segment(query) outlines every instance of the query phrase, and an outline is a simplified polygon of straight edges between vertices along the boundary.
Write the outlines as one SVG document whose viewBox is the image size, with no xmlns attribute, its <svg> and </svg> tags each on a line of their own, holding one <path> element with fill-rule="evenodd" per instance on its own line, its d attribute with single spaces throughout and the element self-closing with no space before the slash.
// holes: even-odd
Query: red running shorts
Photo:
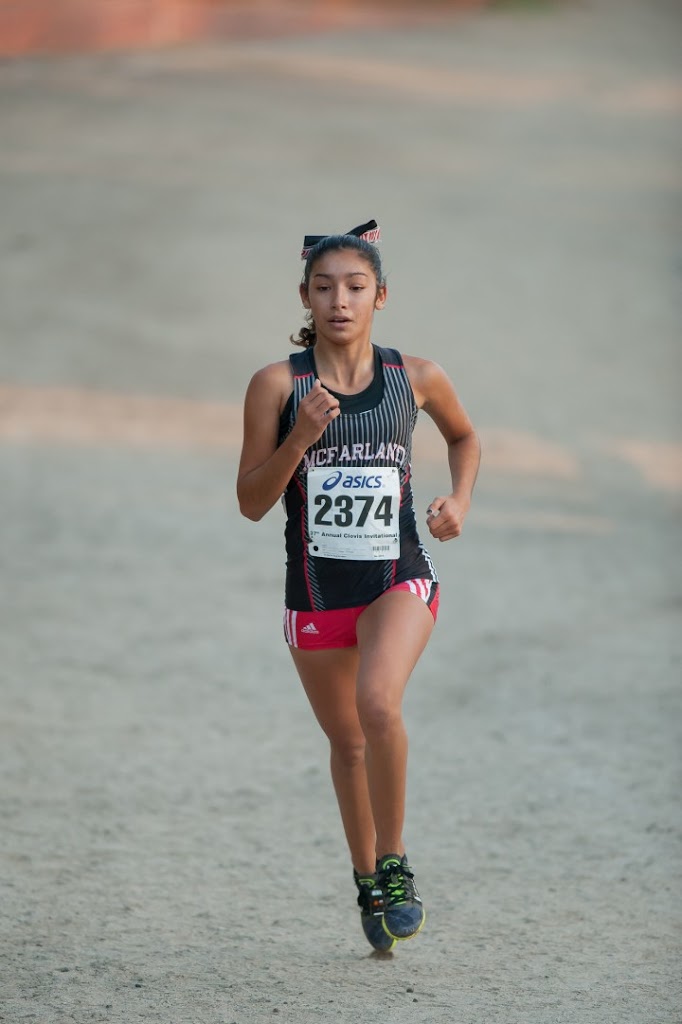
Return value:
<svg viewBox="0 0 682 1024">
<path fill-rule="evenodd" d="M 324 611 L 299 611 L 284 609 L 284 632 L 286 641 L 290 646 L 306 650 L 315 650 L 351 647 L 357 645 L 356 625 L 358 618 L 368 605 Z M 404 591 L 413 593 L 424 601 L 431 612 L 435 621 L 437 617 L 439 601 L 439 584 L 429 579 L 412 579 L 392 586 L 386 593 Z"/>
</svg>

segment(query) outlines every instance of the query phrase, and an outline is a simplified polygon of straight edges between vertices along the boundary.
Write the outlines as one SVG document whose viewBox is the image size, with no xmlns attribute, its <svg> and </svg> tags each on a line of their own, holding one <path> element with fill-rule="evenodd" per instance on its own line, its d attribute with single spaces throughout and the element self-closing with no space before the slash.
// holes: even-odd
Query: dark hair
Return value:
<svg viewBox="0 0 682 1024">
<path fill-rule="evenodd" d="M 377 287 L 385 286 L 380 254 L 377 247 L 364 239 L 351 234 L 328 235 L 312 247 L 306 258 L 302 282 L 303 286 L 307 291 L 313 267 L 320 258 L 328 253 L 343 250 L 353 250 L 358 252 L 370 266 L 376 277 Z M 307 325 L 301 328 L 297 336 L 291 335 L 290 340 L 293 344 L 304 347 L 313 347 L 316 341 L 316 331 L 311 312 L 307 310 L 306 317 Z"/>
</svg>

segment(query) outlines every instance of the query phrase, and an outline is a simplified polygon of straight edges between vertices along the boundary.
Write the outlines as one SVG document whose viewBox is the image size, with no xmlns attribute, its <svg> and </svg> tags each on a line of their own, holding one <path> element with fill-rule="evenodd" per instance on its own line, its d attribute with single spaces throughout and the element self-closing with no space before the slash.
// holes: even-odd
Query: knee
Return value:
<svg viewBox="0 0 682 1024">
<path fill-rule="evenodd" d="M 400 708 L 392 706 L 380 697 L 365 697 L 358 700 L 358 713 L 363 731 L 368 740 L 378 739 L 391 734 L 398 728 L 402 728 L 402 717 Z"/>
<path fill-rule="evenodd" d="M 331 758 L 334 764 L 345 769 L 353 769 L 364 764 L 365 754 L 365 742 L 364 735 L 357 737 L 330 738 Z"/>
</svg>

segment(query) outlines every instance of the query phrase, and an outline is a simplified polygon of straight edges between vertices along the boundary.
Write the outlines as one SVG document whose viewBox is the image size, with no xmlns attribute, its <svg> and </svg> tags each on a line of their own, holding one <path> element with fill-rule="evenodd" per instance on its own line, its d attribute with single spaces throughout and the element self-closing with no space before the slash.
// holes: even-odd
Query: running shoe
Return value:
<svg viewBox="0 0 682 1024">
<path fill-rule="evenodd" d="M 424 925 L 426 916 L 414 880 L 414 876 L 408 864 L 406 855 L 389 854 L 381 858 L 377 864 L 377 882 L 383 894 L 384 906 L 382 925 L 387 935 L 394 939 L 409 939 L 418 933 Z"/>
<path fill-rule="evenodd" d="M 377 886 L 376 875 L 361 876 L 354 868 L 354 878 L 358 891 L 357 901 L 361 911 L 361 921 L 364 933 L 371 946 L 376 950 L 382 952 L 388 952 L 395 946 L 395 938 L 387 933 L 382 926 L 384 903 L 382 890 Z"/>
</svg>

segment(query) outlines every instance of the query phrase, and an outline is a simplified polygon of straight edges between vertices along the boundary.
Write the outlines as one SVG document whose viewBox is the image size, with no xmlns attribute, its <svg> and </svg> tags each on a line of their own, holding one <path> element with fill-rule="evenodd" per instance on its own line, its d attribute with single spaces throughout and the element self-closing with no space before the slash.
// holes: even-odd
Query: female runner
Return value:
<svg viewBox="0 0 682 1024">
<path fill-rule="evenodd" d="M 388 294 L 376 242 L 380 231 L 372 220 L 347 234 L 305 237 L 305 269 L 300 294 L 309 322 L 292 341 L 304 350 L 256 372 L 245 396 L 243 446 L 236 488 L 242 514 L 258 522 L 284 495 L 287 562 L 284 627 L 292 657 L 315 716 L 330 742 L 331 775 L 351 856 L 364 933 L 374 948 L 383 952 L 420 931 L 426 916 L 403 843 L 408 738 L 402 720 L 402 700 L 407 681 L 432 632 L 438 608 L 438 577 L 417 532 L 411 489 L 411 439 L 419 408 L 436 422 L 446 444 L 452 490 L 430 501 L 425 524 L 434 540 L 446 541 L 459 536 L 469 507 L 480 458 L 479 440 L 443 369 L 431 361 L 371 344 L 374 311 L 384 308 Z"/>
</svg>

